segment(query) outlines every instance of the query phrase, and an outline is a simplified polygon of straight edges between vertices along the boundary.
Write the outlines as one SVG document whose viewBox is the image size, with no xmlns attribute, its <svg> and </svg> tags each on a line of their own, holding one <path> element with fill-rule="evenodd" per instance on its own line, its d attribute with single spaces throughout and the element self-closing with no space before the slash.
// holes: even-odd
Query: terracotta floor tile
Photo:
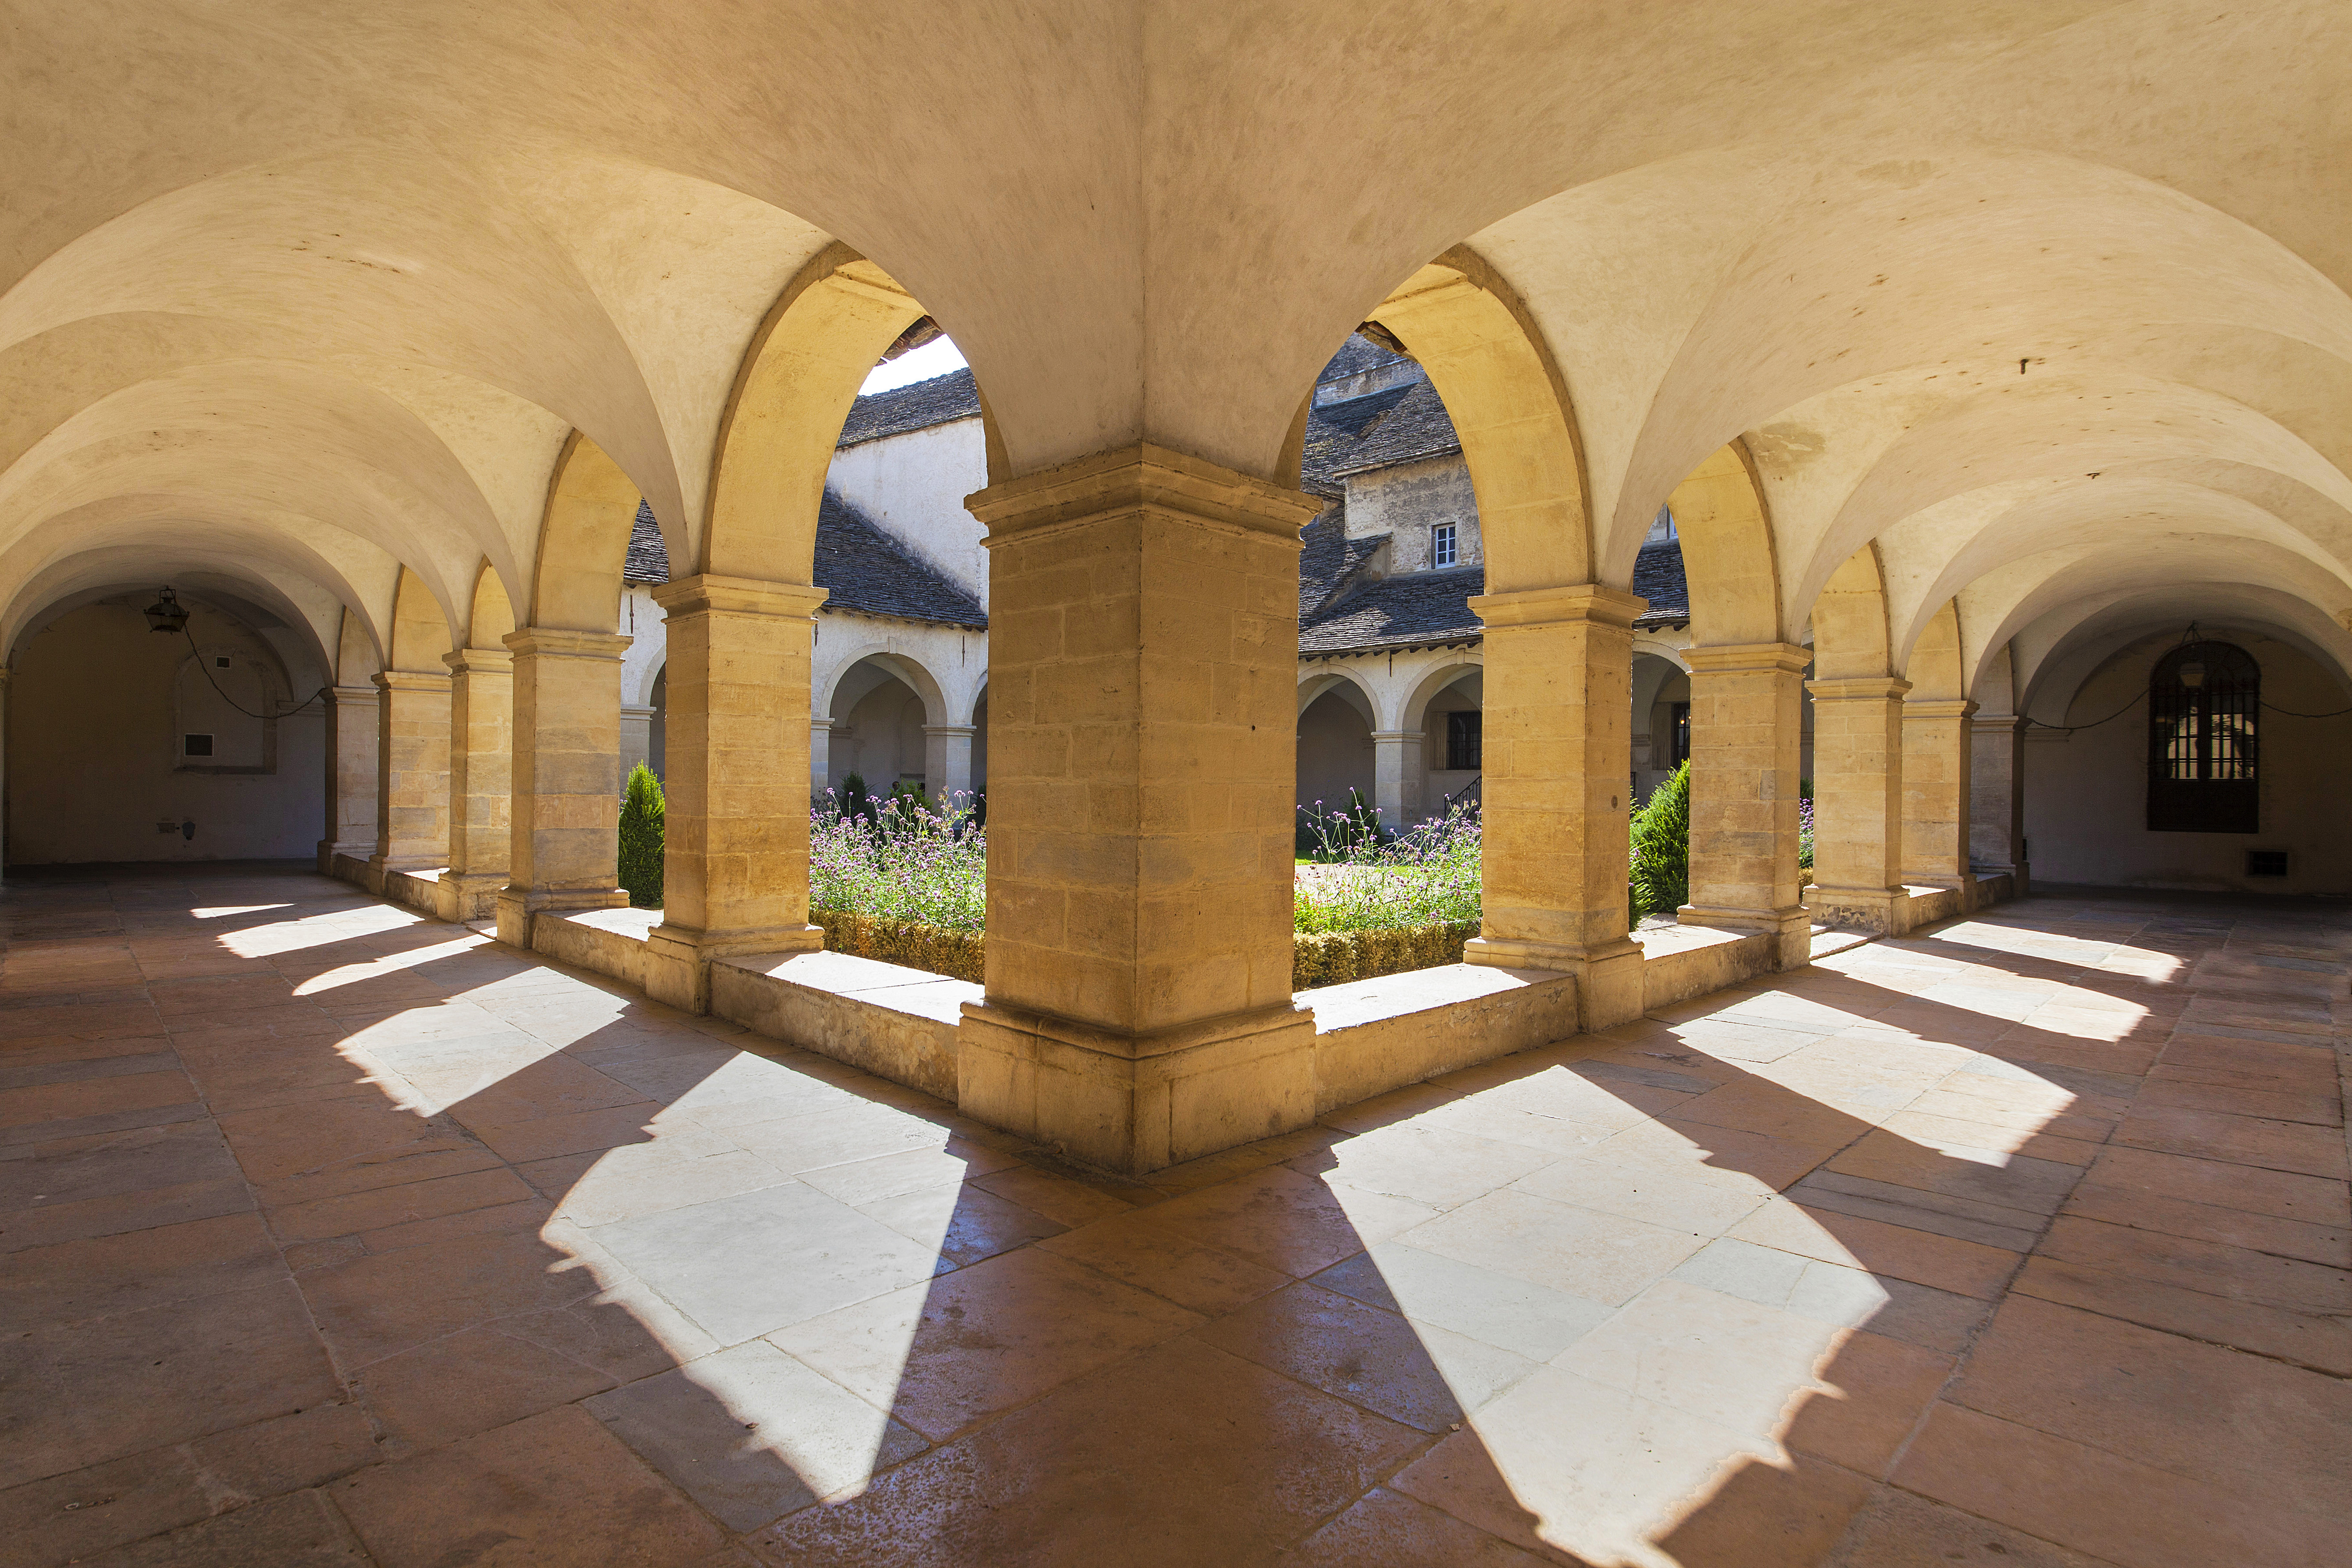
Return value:
<svg viewBox="0 0 2352 1568">
<path fill-rule="evenodd" d="M 534 1163 L 522 1168 L 523 1174 L 555 1202 L 556 1212 L 582 1226 L 598 1226 L 784 1184 L 792 1179 L 752 1153 L 732 1149 L 691 1158 L 667 1138 L 659 1135 L 652 1143 L 626 1145 L 597 1153 Z M 580 1174 L 566 1181 L 563 1167 L 580 1168 Z"/>
<path fill-rule="evenodd" d="M 1801 1398 L 1815 1387 L 1813 1367 L 1843 1336 L 1835 1326 L 1669 1278 L 1648 1289 L 1554 1359 L 1553 1366 L 1753 1437 L 1776 1438 Z"/>
<path fill-rule="evenodd" d="M 1025 1248 L 777 1331 L 768 1340 L 936 1442 L 947 1438 L 983 1416 L 1023 1404 L 1108 1362 L 1199 1326 L 1201 1317 L 1050 1253 Z"/>
<path fill-rule="evenodd" d="M 1787 1197 L 1808 1208 L 1873 1219 L 2018 1252 L 2030 1250 L 2042 1231 L 2040 1216 L 1990 1204 L 1828 1171 L 1816 1171 L 1788 1189 Z"/>
<path fill-rule="evenodd" d="M 307 1271 L 297 1280 L 320 1330 L 346 1368 L 357 1369 L 477 1323 L 520 1313 L 551 1310 L 593 1294 L 598 1285 L 589 1270 L 571 1266 L 562 1252 L 532 1235 L 506 1233 L 461 1237 L 430 1248 L 411 1248 L 364 1257 L 351 1263 Z"/>
<path fill-rule="evenodd" d="M 1877 1489 L 1821 1568 L 2110 1568 L 2079 1553 L 1951 1508 L 1890 1489 Z"/>
<path fill-rule="evenodd" d="M 2038 1250 L 2050 1258 L 2202 1290 L 2230 1299 L 2253 1301 L 2305 1312 L 2352 1315 L 2352 1271 L 2218 1242 L 2180 1237 L 2157 1230 L 2111 1224 L 2078 1215 L 2061 1215 Z"/>
<path fill-rule="evenodd" d="M 1155 1220 L 1156 1207 L 1095 1222 L 1039 1241 L 1040 1248 L 1071 1258 L 1115 1279 L 1151 1292 L 1192 1310 L 1215 1317 L 1288 1284 L 1291 1276 L 1192 1239 L 1182 1231 L 1162 1226 Z"/>
<path fill-rule="evenodd" d="M 0 1101 L 0 1129 L 15 1130 L 22 1137 L 26 1130 L 82 1121 L 92 1117 L 185 1105 L 196 1100 L 198 1091 L 186 1075 L 174 1065 L 164 1069 L 30 1085 L 11 1089 Z"/>
<path fill-rule="evenodd" d="M 1465 1568 L 1533 1568 L 1556 1561 L 1520 1549 L 1402 1493 L 1378 1488 L 1289 1550 L 1278 1561 L 1281 1568 L 1424 1568 L 1438 1563 Z"/>
<path fill-rule="evenodd" d="M 2084 1184 L 2119 1189 L 2128 1194 L 2176 1198 L 2300 1222 L 2341 1228 L 2352 1226 L 2352 1188 L 2342 1181 L 2264 1169 L 2229 1162 L 2110 1144 L 2096 1163 Z"/>
<path fill-rule="evenodd" d="M 2305 1122 L 2326 1127 L 2343 1126 L 2340 1098 L 2334 1094 L 2298 1093 L 2151 1076 L 2137 1100 L 2141 1106 L 2217 1111 L 2276 1121 Z"/>
<path fill-rule="evenodd" d="M 2149 1280 L 2088 1266 L 2037 1257 L 2029 1258 L 2013 1287 L 2013 1292 L 2081 1309 L 2127 1322 L 2241 1350 L 2339 1376 L 2352 1376 L 2352 1324 L 2340 1318 L 2321 1317 L 2228 1299 L 2160 1280 Z"/>
<path fill-rule="evenodd" d="M 1982 1149 L 1956 1153 L 1952 1148 L 1930 1148 L 1886 1130 L 1874 1130 L 1826 1163 L 1826 1171 L 2014 1209 L 2028 1215 L 2054 1215 L 2083 1176 L 2080 1167 Z"/>
<path fill-rule="evenodd" d="M 960 1441 L 883 1473 L 856 1500 L 801 1510 L 753 1539 L 762 1555 L 803 1568 L 965 1568 L 973 1563 L 1020 1563 L 1026 1568 L 1080 1568 L 1118 1562 L 1124 1568 L 1192 1568 L 1262 1563 L 1353 1501 L 1426 1442 L 1420 1434 L 1194 1341 L 1181 1339 L 1092 1373 Z"/>
<path fill-rule="evenodd" d="M 1510 1274 L 1462 1262 L 1398 1242 L 1381 1243 L 1315 1276 L 1312 1283 L 1372 1306 L 1402 1314 L 1417 1324 L 1442 1329 L 1508 1352 L 1529 1362 L 1548 1361 L 1610 1316 L 1610 1309 L 1588 1298 L 1554 1289 Z"/>
<path fill-rule="evenodd" d="M 977 1178 L 972 1184 L 1067 1226 L 1078 1226 L 1131 1212 L 1134 1205 L 1112 1194 L 1026 1165 L 1016 1163 Z"/>
<path fill-rule="evenodd" d="M 1452 1208 L 1549 1164 L 1551 1156 L 1514 1143 L 1475 1136 L 1453 1128 L 1428 1126 L 1416 1122 L 1341 1140 L 1329 1149 L 1290 1162 L 1291 1166 L 1330 1184 L 1403 1199 L 1440 1210 Z"/>
<path fill-rule="evenodd" d="M 234 1511 L 88 1561 L 96 1568 L 211 1568 L 233 1563 L 288 1568 L 364 1568 L 368 1562 L 341 1516 L 316 1491 L 303 1491 L 236 1508 Z"/>
<path fill-rule="evenodd" d="M 1731 1238 L 1980 1299 L 1996 1299 L 2021 1260 L 2015 1252 L 1876 1220 L 1811 1208 L 1783 1199 L 1765 1206 L 1727 1234 Z"/>
<path fill-rule="evenodd" d="M 1728 1471 L 1685 1518 L 1657 1537 L 1659 1549 L 1681 1568 L 1812 1568 L 1844 1532 L 1872 1490 L 1867 1482 L 1845 1469 L 1797 1456 L 1784 1462 L 1744 1461 Z"/>
<path fill-rule="evenodd" d="M 1701 1237 L 1507 1190 L 1493 1194 L 1402 1234 L 1397 1239 L 1420 1249 L 1612 1306 L 1622 1305 L 1704 1245 Z"/>
<path fill-rule="evenodd" d="M 2214 1205 L 2158 1195 L 2101 1182 L 2096 1169 L 2069 1199 L 2063 1214 L 2257 1251 L 2339 1268 L 2352 1268 L 2352 1232 L 2342 1227 L 2307 1224 Z"/>
<path fill-rule="evenodd" d="M 593 1542 L 599 1557 L 639 1568 L 685 1568 L 724 1544 L 721 1532 L 583 1409 L 567 1406 L 402 1461 L 373 1468 L 331 1487 L 328 1492 L 381 1568 L 430 1568 L 479 1555 L 490 1542 L 508 1561 L 556 1563 L 577 1555 L 581 1543 Z"/>
<path fill-rule="evenodd" d="M 268 1211 L 271 1231 L 284 1242 L 304 1241 L 369 1231 L 531 1197 L 531 1189 L 509 1169 L 495 1168 L 286 1205 Z"/>
<path fill-rule="evenodd" d="M 614 1379 L 541 1342 L 503 1332 L 501 1324 L 474 1326 L 366 1365 L 354 1379 L 390 1440 L 389 1455 L 437 1447 L 585 1398 L 613 1386 Z"/>
<path fill-rule="evenodd" d="M 2348 1174 L 2345 1138 L 2337 1129 L 2205 1111 L 2137 1106 L 2114 1134 L 2115 1142 L 2130 1146 L 2289 1172 L 2341 1181 Z"/>
<path fill-rule="evenodd" d="M 1377 1241 L 1385 1240 L 1435 1215 L 1429 1205 L 1356 1188 L 1336 1188 L 1286 1166 L 1263 1169 L 1154 1206 L 1150 1216 L 1155 1226 L 1298 1279 L 1315 1273 Z"/>
<path fill-rule="evenodd" d="M 1013 1157 L 950 1137 L 943 1145 L 923 1147 L 807 1171 L 801 1177 L 810 1186 L 853 1205 L 898 1197 L 929 1188 L 952 1187 L 971 1179 L 1016 1166 Z"/>
<path fill-rule="evenodd" d="M 286 1279 L 287 1269 L 259 1215 L 245 1212 L 26 1249 L 13 1254 L 0 1273 L 0 1332 L 14 1332 L 50 1324 L 133 1311 L 225 1293 L 244 1291 Z"/>
</svg>

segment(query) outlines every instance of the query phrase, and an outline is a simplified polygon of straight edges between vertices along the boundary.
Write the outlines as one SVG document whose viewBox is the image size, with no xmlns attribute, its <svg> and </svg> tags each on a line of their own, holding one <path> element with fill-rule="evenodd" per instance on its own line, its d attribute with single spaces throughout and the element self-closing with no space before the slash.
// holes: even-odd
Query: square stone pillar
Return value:
<svg viewBox="0 0 2352 1568">
<path fill-rule="evenodd" d="M 1821 924 L 1895 936 L 1906 929 L 1903 884 L 1903 697 L 1910 684 L 1895 677 L 1820 679 L 1808 684 L 1814 700 L 1814 884 L 1806 900 L 1809 913 Z"/>
<path fill-rule="evenodd" d="M 1677 912 L 1681 923 L 1766 934 L 1772 940 L 1776 969 L 1800 967 L 1810 959 L 1810 918 L 1803 907 L 1798 859 L 1800 848 L 1803 674 L 1812 650 L 1795 644 L 1768 643 L 1685 649 L 1691 688 L 1690 902 Z"/>
<path fill-rule="evenodd" d="M 508 885 L 512 831 L 513 655 L 506 648 L 467 647 L 442 657 L 450 668 L 449 851 L 443 913 L 462 922 L 492 918 L 499 890 Z"/>
<path fill-rule="evenodd" d="M 709 963 L 715 957 L 754 952 L 815 951 L 823 946 L 824 931 L 808 921 L 809 813 L 804 790 L 814 613 L 827 595 L 822 588 L 707 574 L 673 581 L 652 590 L 667 615 L 666 827 L 663 922 L 649 934 L 646 990 L 656 999 L 698 1013 L 708 1011 Z"/>
<path fill-rule="evenodd" d="M 1291 1001 L 1297 577 L 1300 531 L 1323 502 L 1181 454 L 1146 444 L 990 487 L 967 500 L 991 550 L 989 891 L 985 1003 L 965 1005 L 960 1048 L 960 1110 L 1097 1165 L 1137 1173 L 1307 1124 L 1315 1115 L 1312 1017 Z"/>
<path fill-rule="evenodd" d="M 1972 778 L 1971 720 L 1977 705 L 1969 700 L 1924 700 L 1907 697 L 1903 703 L 1903 865 L 1906 882 L 1957 889 L 1963 911 L 1975 906 L 1975 883 L 1969 859 Z"/>
<path fill-rule="evenodd" d="M 1423 764 L 1424 731 L 1374 731 L 1371 735 L 1375 750 L 1374 804 L 1381 821 L 1391 827 L 1402 827 L 1420 818 L 1424 774 Z"/>
<path fill-rule="evenodd" d="M 639 765 L 650 765 L 651 727 L 656 710 L 653 707 L 625 706 L 620 710 L 620 768 L 624 781 Z"/>
<path fill-rule="evenodd" d="M 373 678 L 382 693 L 378 764 L 379 816 L 376 847 L 369 861 L 369 889 L 381 895 L 387 871 L 446 867 L 448 861 L 450 813 L 451 676 L 387 669 Z"/>
<path fill-rule="evenodd" d="M 810 794 L 813 802 L 822 802 L 829 786 L 830 770 L 830 744 L 835 726 L 830 719 L 812 719 L 809 728 L 810 768 Z"/>
<path fill-rule="evenodd" d="M 2023 897 L 2029 889 L 2030 868 L 2024 857 L 2022 801 L 2023 777 L 2022 753 L 2026 721 L 2013 713 L 1977 714 L 1971 721 L 1971 775 L 1969 839 L 1971 863 L 1988 872 L 2011 875 L 2014 897 Z"/>
<path fill-rule="evenodd" d="M 378 758 L 380 741 L 382 692 L 373 685 L 329 687 L 322 697 L 326 721 L 325 837 L 318 846 L 320 872 L 332 876 L 337 857 L 364 861 L 374 853 L 377 838 Z"/>
<path fill-rule="evenodd" d="M 1564 972 L 1577 975 L 1580 1026 L 1591 1031 L 1630 1021 L 1644 1011 L 1642 949 L 1628 937 L 1632 621 L 1648 606 L 1644 599 L 1598 584 L 1474 596 L 1468 605 L 1486 621 L 1483 737 L 1484 906 L 1481 935 L 1465 945 L 1466 963 Z"/>
<path fill-rule="evenodd" d="M 513 656 L 513 729 L 509 885 L 496 895 L 498 940 L 525 948 L 532 946 L 532 924 L 538 914 L 625 907 L 629 898 L 617 885 L 617 833 L 620 804 L 619 726 L 621 658 L 632 639 L 623 635 L 528 626 L 502 639 Z"/>
<path fill-rule="evenodd" d="M 971 751 L 975 727 L 967 725 L 925 725 L 927 793 L 941 805 L 957 804 L 956 796 L 967 797 L 961 804 L 968 804 L 971 787 Z"/>
</svg>

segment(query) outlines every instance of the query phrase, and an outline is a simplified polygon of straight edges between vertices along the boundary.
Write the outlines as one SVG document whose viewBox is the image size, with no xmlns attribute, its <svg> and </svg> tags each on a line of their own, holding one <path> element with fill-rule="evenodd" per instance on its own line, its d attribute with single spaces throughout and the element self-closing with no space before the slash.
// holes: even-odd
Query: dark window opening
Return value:
<svg viewBox="0 0 2352 1568">
<path fill-rule="evenodd" d="M 1662 766 L 1671 771 L 1690 758 L 1690 704 L 1686 702 L 1669 703 L 1670 716 L 1669 734 L 1666 755 Z"/>
<path fill-rule="evenodd" d="M 1483 714 L 1479 711 L 1457 711 L 1447 714 L 1446 737 L 1447 769 L 1453 771 L 1475 771 L 1481 767 Z"/>
<path fill-rule="evenodd" d="M 2289 873 L 2289 854 L 2284 850 L 2247 850 L 2246 855 L 2246 875 L 2250 877 L 2286 877 Z"/>
<path fill-rule="evenodd" d="M 2260 668 L 2250 655 L 2231 644 L 2203 640 L 2184 645 L 2161 658 L 2151 673 L 2147 824 L 2148 831 L 2250 833 L 2258 832 L 2257 723 L 2260 703 Z"/>
<path fill-rule="evenodd" d="M 214 755 L 214 735 L 207 733 L 185 733 L 184 737 L 184 754 L 190 757 L 210 757 Z"/>
<path fill-rule="evenodd" d="M 216 657 L 215 662 L 216 668 L 225 669 L 232 668 L 232 661 L 229 658 Z"/>
</svg>

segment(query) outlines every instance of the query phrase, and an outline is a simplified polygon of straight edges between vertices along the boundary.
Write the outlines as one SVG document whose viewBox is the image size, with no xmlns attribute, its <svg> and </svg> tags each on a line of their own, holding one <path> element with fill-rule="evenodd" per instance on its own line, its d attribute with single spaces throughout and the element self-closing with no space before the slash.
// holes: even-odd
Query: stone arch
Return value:
<svg viewBox="0 0 2352 1568">
<path fill-rule="evenodd" d="M 341 618 L 334 658 L 334 682 L 346 687 L 364 685 L 386 665 L 373 631 L 362 616 L 346 606 Z"/>
<path fill-rule="evenodd" d="M 1905 678 L 1911 684 L 1910 701 L 1958 700 L 1968 696 L 1968 682 L 1962 661 L 1961 634 L 1956 602 L 1947 600 L 1929 618 L 1906 660 Z"/>
<path fill-rule="evenodd" d="M 1472 673 L 1483 674 L 1485 664 L 1483 655 L 1465 653 L 1427 672 L 1405 694 L 1394 715 L 1390 728 L 1405 731 L 1420 730 L 1424 723 L 1429 704 L 1449 688 Z"/>
<path fill-rule="evenodd" d="M 823 679 L 820 700 L 813 704 L 815 718 L 838 717 L 833 713 L 841 687 L 850 674 L 861 664 L 874 663 L 913 689 L 924 703 L 926 724 L 938 725 L 954 722 L 945 689 L 937 678 L 920 660 L 879 642 L 869 642 L 853 649 Z"/>
<path fill-rule="evenodd" d="M 618 621 L 627 544 L 641 496 L 637 487 L 597 443 L 575 429 L 565 440 L 552 470 L 541 530 L 528 620 L 532 626 L 610 635 Z"/>
<path fill-rule="evenodd" d="M 1381 703 L 1377 693 L 1354 671 L 1343 669 L 1309 670 L 1298 682 L 1297 713 L 1302 718 L 1314 702 L 1335 689 L 1344 687 L 1352 689 L 1362 703 L 1360 710 L 1368 724 L 1377 727 L 1380 721 Z"/>
<path fill-rule="evenodd" d="M 478 570 L 471 599 L 466 639 L 466 646 L 492 648 L 503 647 L 503 638 L 518 629 L 511 599 L 496 568 L 486 558 Z"/>
<path fill-rule="evenodd" d="M 1423 268 L 1374 309 L 1370 319 L 1397 338 L 1426 372 L 1457 431 L 1474 489 L 1486 557 L 1486 593 L 1495 594 L 1592 580 L 1595 567 L 1584 467 L 1565 382 L 1523 301 L 1493 268 L 1467 247 L 1454 247 Z M 1285 480 L 1296 483 L 1305 423 L 1303 408 L 1282 458 Z"/>
<path fill-rule="evenodd" d="M 438 603 L 414 572 L 404 566 L 401 570 L 394 605 L 389 668 L 445 675 L 444 656 L 455 650 L 448 625 Z"/>
<path fill-rule="evenodd" d="M 1780 641 L 1779 578 L 1770 524 L 1762 492 L 1745 443 L 1735 439 L 1706 458 L 1674 489 L 1666 502 L 1680 539 L 1689 595 L 1694 646 L 1731 646 Z"/>
<path fill-rule="evenodd" d="M 1883 677 L 1891 672 L 1887 605 L 1875 544 L 1864 544 L 1832 573 L 1811 611 L 1817 679 Z"/>
</svg>

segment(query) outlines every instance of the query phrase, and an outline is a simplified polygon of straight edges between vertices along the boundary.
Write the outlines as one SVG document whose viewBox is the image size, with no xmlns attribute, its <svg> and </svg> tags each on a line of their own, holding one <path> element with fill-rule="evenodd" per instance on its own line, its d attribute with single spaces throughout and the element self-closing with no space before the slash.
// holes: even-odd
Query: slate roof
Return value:
<svg viewBox="0 0 2352 1568">
<path fill-rule="evenodd" d="M 830 592 L 824 609 L 844 610 L 985 630 L 988 617 L 976 598 L 908 550 L 833 490 L 827 489 L 823 497 L 815 542 L 814 582 Z"/>
<path fill-rule="evenodd" d="M 1393 406 L 1366 428 L 1352 451 L 1332 467 L 1331 474 L 1337 478 L 1389 466 L 1461 452 L 1460 439 L 1433 384 L 1423 380 L 1408 385 Z"/>
<path fill-rule="evenodd" d="M 635 515 L 624 568 L 625 582 L 656 584 L 668 582 L 670 574 L 667 548 L 648 503 L 641 500 Z"/>
<path fill-rule="evenodd" d="M 1318 384 L 1344 378 L 1400 361 L 1401 356 L 1364 337 L 1359 332 L 1351 332 L 1339 350 L 1327 364 L 1318 377 Z"/>
<path fill-rule="evenodd" d="M 981 412 L 975 380 L 968 366 L 945 374 L 856 399 L 836 447 L 845 447 L 965 418 L 978 417 Z"/>
<path fill-rule="evenodd" d="M 1641 627 L 1686 624 L 1690 621 L 1689 596 L 1679 540 L 1671 539 L 1659 543 L 1645 545 L 1638 553 L 1630 590 L 1649 599 L 1649 609 L 1633 623 Z"/>
</svg>

